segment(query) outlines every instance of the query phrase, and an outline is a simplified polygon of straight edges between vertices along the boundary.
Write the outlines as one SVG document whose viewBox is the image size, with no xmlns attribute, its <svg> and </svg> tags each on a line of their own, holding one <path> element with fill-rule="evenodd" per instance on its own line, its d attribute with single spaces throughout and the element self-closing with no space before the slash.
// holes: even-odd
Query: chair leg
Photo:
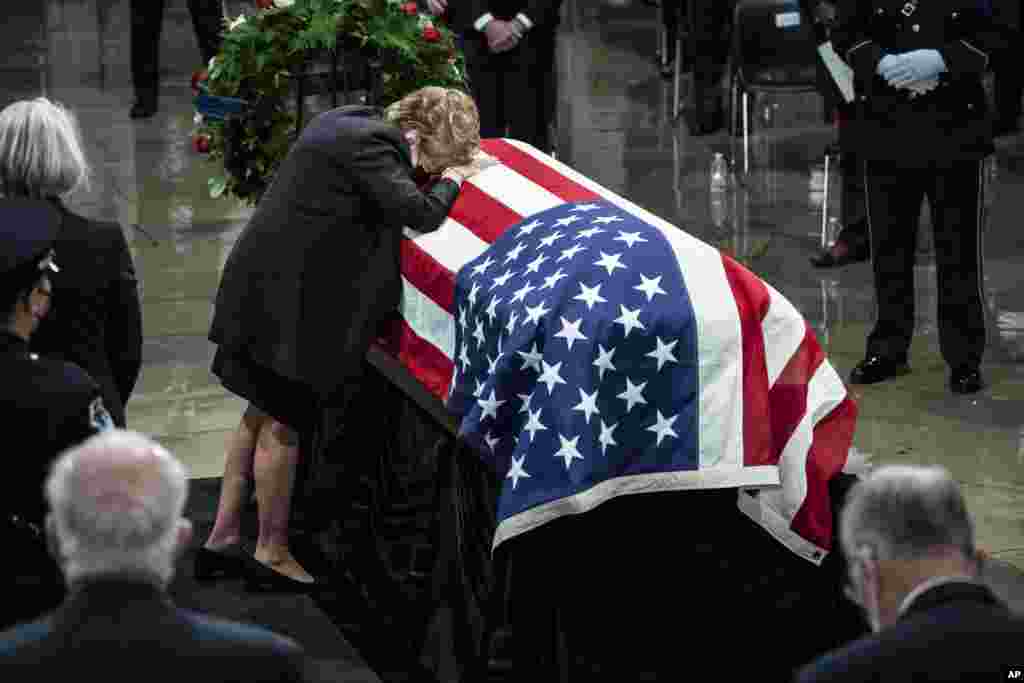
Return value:
<svg viewBox="0 0 1024 683">
<path fill-rule="evenodd" d="M 824 188 L 821 215 L 821 243 L 822 249 L 828 249 L 827 238 L 828 240 L 827 230 L 829 202 L 830 176 L 830 155 L 827 151 L 824 156 Z"/>
<path fill-rule="evenodd" d="M 743 135 L 744 161 L 744 174 L 749 174 L 749 126 L 748 101 L 749 95 L 745 90 L 741 96 L 742 101 L 741 108 Z"/>
<path fill-rule="evenodd" d="M 682 52 L 682 38 L 677 36 L 676 43 L 676 56 L 674 64 L 674 72 L 673 103 L 674 107 L 673 114 L 675 119 L 678 119 L 680 107 L 680 92 L 681 70 L 681 61 L 680 56 Z"/>
</svg>

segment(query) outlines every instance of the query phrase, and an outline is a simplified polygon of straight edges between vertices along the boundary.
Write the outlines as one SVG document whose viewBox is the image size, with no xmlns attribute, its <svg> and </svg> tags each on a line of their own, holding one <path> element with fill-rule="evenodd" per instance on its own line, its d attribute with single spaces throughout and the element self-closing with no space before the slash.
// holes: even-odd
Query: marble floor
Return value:
<svg viewBox="0 0 1024 683">
<path fill-rule="evenodd" d="M 91 188 L 71 198 L 70 206 L 86 215 L 121 222 L 130 241 L 142 285 L 145 333 L 144 368 L 127 414 L 131 426 L 160 438 L 187 462 L 195 478 L 220 475 L 226 435 L 237 423 L 243 405 L 208 373 L 213 350 L 206 339 L 213 297 L 223 263 L 250 210 L 230 200 L 209 198 L 205 189 L 212 165 L 191 150 L 192 113 L 188 78 L 201 61 L 184 0 L 168 1 L 161 47 L 163 76 L 160 114 L 142 123 L 129 120 L 129 0 L 45 0 L 29 3 L 5 3 L 0 31 L 0 103 L 42 94 L 73 107 L 79 116 L 95 171 Z M 832 271 L 813 270 L 806 261 L 820 243 L 822 187 L 817 169 L 830 136 L 817 95 L 762 96 L 754 104 L 758 133 L 752 144 L 752 171 L 722 206 L 711 206 L 707 173 L 713 153 L 736 154 L 726 134 L 695 138 L 672 115 L 671 82 L 661 79 L 655 64 L 657 38 L 656 9 L 642 3 L 616 8 L 568 0 L 559 48 L 558 157 L 584 174 L 703 239 L 730 249 L 791 300 L 816 327 L 834 365 L 844 377 L 859 359 L 874 315 L 868 264 Z M 876 463 L 942 463 L 962 482 L 977 522 L 978 543 L 997 559 L 1020 597 L 1024 565 L 1024 285 L 1017 277 L 1024 262 L 1024 238 L 1018 232 L 1024 194 L 1024 138 L 999 140 L 997 191 L 985 240 L 989 343 L 984 368 L 990 387 L 972 398 L 950 395 L 936 335 L 934 269 L 925 239 L 919 261 L 917 334 L 912 351 L 913 374 L 881 385 L 851 388 L 861 409 L 854 445 Z"/>
</svg>

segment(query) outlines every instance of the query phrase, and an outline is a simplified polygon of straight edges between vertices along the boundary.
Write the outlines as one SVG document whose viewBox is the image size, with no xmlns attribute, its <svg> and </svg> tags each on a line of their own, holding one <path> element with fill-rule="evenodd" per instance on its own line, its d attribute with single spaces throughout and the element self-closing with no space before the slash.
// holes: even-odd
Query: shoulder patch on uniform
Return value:
<svg viewBox="0 0 1024 683">
<path fill-rule="evenodd" d="M 96 431 L 101 432 L 113 429 L 114 425 L 111 416 L 104 406 L 101 397 L 97 397 L 90 403 L 89 410 L 89 420 L 90 424 Z"/>
</svg>

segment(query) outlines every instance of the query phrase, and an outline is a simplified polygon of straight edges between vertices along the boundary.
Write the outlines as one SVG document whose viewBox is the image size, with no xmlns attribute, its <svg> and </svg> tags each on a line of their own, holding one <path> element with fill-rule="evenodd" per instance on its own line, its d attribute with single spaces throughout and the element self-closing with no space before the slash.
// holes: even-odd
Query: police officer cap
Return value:
<svg viewBox="0 0 1024 683">
<path fill-rule="evenodd" d="M 60 212 L 50 203 L 43 200 L 15 198 L 0 198 L 0 281 L 8 285 L 14 280 L 21 281 L 25 275 L 30 282 L 38 277 L 41 271 L 58 272 L 53 260 L 53 246 L 57 238 L 61 222 Z"/>
</svg>

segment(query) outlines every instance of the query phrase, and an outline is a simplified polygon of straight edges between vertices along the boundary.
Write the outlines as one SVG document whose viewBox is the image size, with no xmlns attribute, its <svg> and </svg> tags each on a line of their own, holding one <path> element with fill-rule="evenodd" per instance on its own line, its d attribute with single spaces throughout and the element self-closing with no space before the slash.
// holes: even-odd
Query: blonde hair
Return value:
<svg viewBox="0 0 1024 683">
<path fill-rule="evenodd" d="M 448 167 L 469 164 L 480 147 L 480 125 L 478 108 L 470 96 L 458 90 L 435 86 L 428 86 L 419 89 L 388 106 L 385 111 L 385 119 L 405 130 L 416 130 L 420 137 L 419 152 L 421 160 L 419 165 L 428 173 L 439 173 Z"/>
<path fill-rule="evenodd" d="M 18 101 L 0 111 L 0 190 L 4 195 L 43 198 L 62 197 L 88 184 L 89 168 L 76 118 L 68 109 L 43 97 Z"/>
</svg>

